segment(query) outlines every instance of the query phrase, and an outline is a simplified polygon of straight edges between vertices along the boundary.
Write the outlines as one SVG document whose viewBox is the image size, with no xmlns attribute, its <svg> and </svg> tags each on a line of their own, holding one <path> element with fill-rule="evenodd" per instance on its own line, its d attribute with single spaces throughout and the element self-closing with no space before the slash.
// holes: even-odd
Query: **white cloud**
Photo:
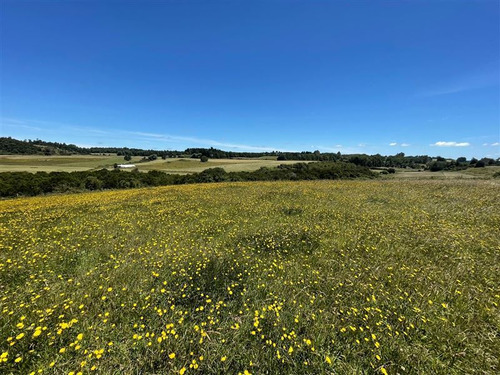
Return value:
<svg viewBox="0 0 500 375">
<path fill-rule="evenodd" d="M 462 142 L 446 141 L 439 141 L 431 145 L 431 146 L 446 147 L 465 147 L 470 146 L 470 143 L 466 142 Z"/>
<path fill-rule="evenodd" d="M 402 143 L 401 146 L 403 147 L 407 147 L 411 145 L 407 143 L 406 143 Z"/>
<path fill-rule="evenodd" d="M 494 142 L 496 143 L 492 143 L 491 146 L 499 146 L 500 144 L 500 142 Z"/>
<path fill-rule="evenodd" d="M 392 146 L 397 146 L 397 143 L 395 142 L 393 142 L 388 145 Z"/>
</svg>

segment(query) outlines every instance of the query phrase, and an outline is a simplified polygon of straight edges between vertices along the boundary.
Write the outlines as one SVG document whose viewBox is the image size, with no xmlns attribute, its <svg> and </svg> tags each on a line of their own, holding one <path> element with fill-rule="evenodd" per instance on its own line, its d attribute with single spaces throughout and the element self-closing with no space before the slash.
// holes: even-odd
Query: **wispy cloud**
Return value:
<svg viewBox="0 0 500 375">
<path fill-rule="evenodd" d="M 100 141 L 96 142 L 92 139 L 87 139 L 86 142 L 92 142 L 102 144 L 103 138 L 107 139 L 111 137 L 114 139 L 129 139 L 133 138 L 145 141 L 179 143 L 185 143 L 180 147 L 192 147 L 192 145 L 199 145 L 203 147 L 214 147 L 244 151 L 266 152 L 277 151 L 286 151 L 277 147 L 253 145 L 217 141 L 217 140 L 177 135 L 124 130 L 120 129 L 104 129 L 91 126 L 86 126 L 48 121 L 5 118 L 0 118 L 0 125 L 13 128 L 18 127 L 22 127 L 30 130 L 58 132 L 63 133 L 67 136 L 77 134 L 85 134 L 86 138 L 91 137 L 97 137 Z M 171 147 L 169 146 L 157 146 L 160 147 Z"/>
<path fill-rule="evenodd" d="M 466 147 L 470 146 L 470 143 L 466 142 L 462 142 L 446 141 L 439 141 L 432 144 L 429 146 L 446 147 Z"/>
<path fill-rule="evenodd" d="M 444 82 L 440 85 L 420 92 L 417 96 L 430 97 L 453 94 L 473 90 L 494 86 L 498 86 L 500 83 L 500 74 L 497 63 L 484 67 L 480 70 L 479 70 L 450 79 L 448 82 Z"/>
<path fill-rule="evenodd" d="M 34 126 L 23 120 L 7 118 L 1 118 L 0 121 L 0 126 L 5 127 L 13 128 L 17 129 L 20 128 L 32 130 L 40 131 L 43 129 L 42 128 Z"/>
<path fill-rule="evenodd" d="M 483 143 L 483 146 L 499 146 L 500 144 L 499 142 L 495 142 L 490 144 L 488 143 Z"/>
<path fill-rule="evenodd" d="M 400 144 L 399 145 L 399 146 L 403 147 L 407 147 L 411 145 L 408 143 L 402 143 Z M 397 142 L 393 142 L 389 143 L 389 146 L 394 147 L 394 146 L 398 146 L 398 144 Z"/>
<path fill-rule="evenodd" d="M 241 150 L 254 151 L 270 151 L 268 152 L 279 150 L 279 148 L 276 148 L 264 146 L 257 146 L 242 144 L 221 142 L 216 140 L 193 137 L 180 136 L 176 135 L 164 134 L 141 132 L 129 131 L 124 132 L 131 135 L 144 137 L 156 140 L 161 140 L 173 142 L 189 142 L 195 144 L 208 146 L 215 147 L 222 147 Z"/>
</svg>

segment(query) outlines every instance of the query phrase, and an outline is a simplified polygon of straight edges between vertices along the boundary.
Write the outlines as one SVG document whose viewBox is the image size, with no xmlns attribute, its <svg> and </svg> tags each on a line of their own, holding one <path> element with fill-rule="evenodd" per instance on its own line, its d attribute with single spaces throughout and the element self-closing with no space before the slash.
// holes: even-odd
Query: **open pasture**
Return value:
<svg viewBox="0 0 500 375">
<path fill-rule="evenodd" d="M 259 158 L 237 159 L 210 159 L 206 162 L 202 163 L 199 159 L 187 158 L 171 158 L 164 160 L 160 158 L 153 161 L 141 162 L 142 157 L 134 156 L 130 162 L 124 161 L 123 156 L 109 155 L 82 155 L 60 156 L 26 155 L 0 155 L 0 172 L 18 172 L 22 171 L 33 172 L 43 171 L 48 172 L 63 172 L 82 171 L 105 168 L 112 169 L 115 163 L 120 164 L 132 163 L 136 165 L 139 171 L 144 171 L 157 170 L 173 174 L 178 174 L 199 173 L 206 169 L 218 167 L 224 168 L 227 172 L 244 171 L 254 171 L 262 167 L 275 167 L 281 164 L 293 164 L 299 161 L 277 161 L 276 158 L 272 159 Z"/>
<path fill-rule="evenodd" d="M 497 374 L 500 370 L 500 313 L 500 186 L 494 181 L 387 181 L 343 181 L 203 184 L 28 198 L 0 201 L 0 373 L 85 374 L 153 373 L 158 374 L 351 374 L 362 373 L 399 374 Z"/>
<path fill-rule="evenodd" d="M 0 155 L 0 172 L 37 172 L 41 171 L 48 172 L 63 172 L 84 171 L 93 169 L 112 168 L 115 163 L 125 163 L 122 156 L 110 155 L 82 155 L 60 156 L 26 155 Z M 136 157 L 131 161 L 133 162 L 141 159 Z"/>
<path fill-rule="evenodd" d="M 149 162 L 137 164 L 139 171 L 159 170 L 167 173 L 176 174 L 199 173 L 206 169 L 219 167 L 224 169 L 226 172 L 255 171 L 262 167 L 276 167 L 282 164 L 293 164 L 301 162 L 299 161 L 277 161 L 275 157 L 273 160 L 260 158 L 234 159 L 210 159 L 206 162 L 202 162 L 198 159 L 182 158 L 175 158 L 164 160 L 160 159 Z"/>
</svg>

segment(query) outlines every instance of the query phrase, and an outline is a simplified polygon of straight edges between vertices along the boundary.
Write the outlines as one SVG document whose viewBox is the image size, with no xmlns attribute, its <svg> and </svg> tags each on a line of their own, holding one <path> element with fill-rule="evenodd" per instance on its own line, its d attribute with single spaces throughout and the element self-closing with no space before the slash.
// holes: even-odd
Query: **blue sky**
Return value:
<svg viewBox="0 0 500 375">
<path fill-rule="evenodd" d="M 426 154 L 450 157 L 500 157 L 500 14 L 498 1 L 141 1 L 1 1 L 0 135 L 23 139 L 39 139 L 86 145 L 174 149 L 211 146 L 227 150 L 262 151 L 275 150 L 394 154 L 402 151 L 409 155 Z"/>
</svg>

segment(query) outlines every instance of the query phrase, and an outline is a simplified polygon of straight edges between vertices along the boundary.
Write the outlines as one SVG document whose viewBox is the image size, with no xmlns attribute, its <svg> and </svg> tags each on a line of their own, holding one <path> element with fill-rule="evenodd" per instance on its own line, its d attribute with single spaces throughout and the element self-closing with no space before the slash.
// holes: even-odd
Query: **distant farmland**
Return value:
<svg viewBox="0 0 500 375">
<path fill-rule="evenodd" d="M 0 172 L 19 172 L 24 171 L 36 173 L 40 171 L 51 172 L 66 172 L 96 170 L 104 168 L 113 170 L 114 164 L 134 163 L 139 171 L 146 172 L 152 170 L 157 170 L 171 174 L 183 174 L 198 173 L 209 168 L 222 167 L 226 172 L 255 171 L 262 167 L 276 167 L 282 164 L 293 164 L 301 162 L 314 162 L 310 161 L 289 160 L 279 161 L 275 157 L 226 159 L 210 159 L 206 162 L 202 162 L 197 158 L 171 158 L 142 162 L 142 157 L 134 157 L 128 162 L 124 161 L 123 156 L 109 155 L 82 155 L 60 156 L 24 155 L 0 155 Z M 396 174 L 385 176 L 383 178 L 420 179 L 426 179 L 430 178 L 447 179 L 463 178 L 484 179 L 491 178 L 495 173 L 500 172 L 500 166 L 490 166 L 483 168 L 472 168 L 456 171 L 442 171 L 436 172 L 407 169 L 396 169 Z"/>
<path fill-rule="evenodd" d="M 51 172 L 65 171 L 63 172 L 82 171 L 105 168 L 112 169 L 115 163 L 120 164 L 125 163 L 123 156 L 109 155 L 83 155 L 61 156 L 21 155 L 0 155 L 0 172 L 17 172 L 21 171 L 36 172 L 40 171 Z M 220 167 L 224 168 L 227 172 L 242 171 L 253 171 L 263 167 L 270 167 L 277 166 L 281 164 L 291 164 L 299 162 L 297 161 L 277 161 L 276 158 L 271 159 L 261 158 L 235 159 L 210 159 L 206 162 L 202 163 L 199 158 L 171 158 L 164 160 L 160 158 L 153 161 L 141 162 L 142 157 L 133 157 L 129 163 L 134 163 L 140 171 L 159 170 L 168 173 L 183 174 L 200 172 L 208 168 Z"/>
<path fill-rule="evenodd" d="M 0 327 L 0 373 L 72 373 L 239 374 L 351 374 L 362 373 L 387 374 L 499 374 L 500 347 L 498 340 L 500 290 L 500 187 L 497 180 L 363 181 L 270 182 L 203 184 L 0 200 L 0 279 L 2 323 Z"/>
</svg>

